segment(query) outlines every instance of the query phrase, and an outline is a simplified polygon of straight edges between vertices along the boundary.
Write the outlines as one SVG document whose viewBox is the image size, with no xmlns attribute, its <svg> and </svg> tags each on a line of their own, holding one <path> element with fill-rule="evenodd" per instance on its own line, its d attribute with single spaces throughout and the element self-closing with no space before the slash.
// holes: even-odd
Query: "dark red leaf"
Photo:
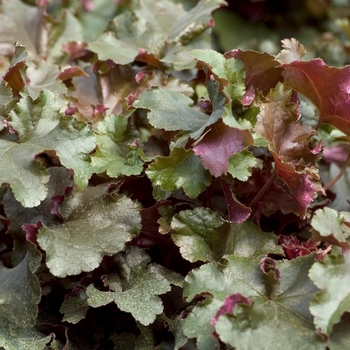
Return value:
<svg viewBox="0 0 350 350">
<path fill-rule="evenodd" d="M 233 57 L 242 61 L 245 67 L 246 75 L 245 82 L 249 90 L 251 84 L 255 89 L 261 91 L 265 94 L 267 94 L 271 88 L 275 87 L 278 82 L 283 80 L 281 74 L 283 70 L 282 66 L 275 58 L 275 57 L 267 53 L 261 53 L 256 51 L 248 50 L 235 49 L 224 54 L 227 59 Z"/>
<path fill-rule="evenodd" d="M 284 70 L 282 74 L 286 85 L 302 94 L 312 102 L 317 108 L 319 112 L 319 125 L 326 123 L 330 124 L 349 135 L 350 133 L 350 66 L 346 66 L 342 68 L 332 67 L 325 64 L 323 60 L 319 59 L 315 59 L 308 61 L 294 61 L 283 66 Z"/>
</svg>

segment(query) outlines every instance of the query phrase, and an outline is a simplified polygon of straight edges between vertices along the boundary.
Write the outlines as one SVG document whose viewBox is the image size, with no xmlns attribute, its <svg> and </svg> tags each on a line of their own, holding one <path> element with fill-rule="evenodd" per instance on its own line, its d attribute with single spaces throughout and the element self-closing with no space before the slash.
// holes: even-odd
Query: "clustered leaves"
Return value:
<svg viewBox="0 0 350 350">
<path fill-rule="evenodd" d="M 282 50 L 277 54 L 236 48 L 223 54 L 212 49 L 212 12 L 226 4 L 220 0 L 201 0 L 187 10 L 176 1 L 164 0 L 73 2 L 64 10 L 53 2 L 37 1 L 35 6 L 16 0 L 4 0 L 0 5 L 0 33 L 4 40 L 0 47 L 0 186 L 1 207 L 0 223 L 0 348 L 5 349 L 200 349 L 344 349 L 350 347 L 350 287 L 348 282 L 350 262 L 350 206 L 344 194 L 348 174 L 350 130 L 349 67 L 330 67 L 321 58 L 305 59 L 306 49 L 295 39 L 282 39 Z M 94 23 L 96 31 L 92 31 L 88 23 Z"/>
</svg>

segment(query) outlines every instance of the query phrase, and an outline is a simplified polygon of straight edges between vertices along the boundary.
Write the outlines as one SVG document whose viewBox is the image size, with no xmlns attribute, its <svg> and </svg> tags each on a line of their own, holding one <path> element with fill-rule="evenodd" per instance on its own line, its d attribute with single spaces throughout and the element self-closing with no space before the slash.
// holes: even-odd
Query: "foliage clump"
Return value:
<svg viewBox="0 0 350 350">
<path fill-rule="evenodd" d="M 227 18 L 233 19 L 233 26 L 243 22 L 230 9 L 246 15 L 253 21 L 252 13 L 234 1 L 227 4 L 222 0 L 178 1 L 162 0 L 116 1 L 37 1 L 3 0 L 0 6 L 0 33 L 4 39 L 0 46 L 0 186 L 1 209 L 0 348 L 5 349 L 243 349 L 344 349 L 350 347 L 349 317 L 350 215 L 348 176 L 350 121 L 349 67 L 347 61 L 349 24 L 337 14 L 341 5 L 330 4 L 321 9 L 315 7 L 316 1 L 307 1 L 308 15 L 337 24 L 332 43 L 343 53 L 342 61 L 332 65 L 330 55 L 320 58 L 311 39 L 304 47 L 299 40 L 282 38 L 282 48 L 277 50 L 272 28 L 283 24 L 265 20 L 266 39 L 263 46 L 247 38 L 238 45 L 225 49 L 230 41 L 222 30 Z M 265 3 L 256 14 L 260 19 L 269 6 Z M 330 45 L 329 34 L 322 43 Z"/>
</svg>

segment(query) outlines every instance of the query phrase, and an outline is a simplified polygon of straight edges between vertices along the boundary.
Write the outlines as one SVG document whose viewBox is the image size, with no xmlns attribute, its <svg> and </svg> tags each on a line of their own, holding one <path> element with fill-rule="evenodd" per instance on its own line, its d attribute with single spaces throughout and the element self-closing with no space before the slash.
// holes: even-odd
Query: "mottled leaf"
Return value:
<svg viewBox="0 0 350 350">
<path fill-rule="evenodd" d="M 76 324 L 81 320 L 85 318 L 87 312 L 90 307 L 87 301 L 87 297 L 85 289 L 82 286 L 81 288 L 77 287 L 77 288 L 67 295 L 66 296 L 59 310 L 64 316 L 62 320 L 71 323 Z"/>
<path fill-rule="evenodd" d="M 38 307 L 41 297 L 40 285 L 38 279 L 34 274 L 41 262 L 41 253 L 30 243 L 28 243 L 28 252 L 23 260 L 16 266 L 10 269 L 3 267 L 0 270 L 0 313 L 1 317 L 5 323 L 14 323 L 21 327 L 25 327 L 29 328 L 35 325 L 36 320 L 38 313 Z M 1 329 L 0 331 L 0 345 L 1 343 Z"/>
<path fill-rule="evenodd" d="M 148 118 L 151 124 L 156 128 L 171 131 L 181 130 L 194 132 L 201 128 L 208 120 L 209 116 L 202 112 L 192 107 L 193 101 L 188 97 L 179 92 L 166 90 L 158 87 L 154 87 L 143 92 L 136 102 L 132 105 L 137 108 L 144 108 L 149 110 L 148 114 Z"/>
<path fill-rule="evenodd" d="M 291 101 L 292 91 L 285 88 L 282 84 L 278 84 L 275 88 L 270 90 L 269 94 L 259 103 L 260 111 L 257 117 L 257 121 L 255 125 L 255 130 L 269 142 L 272 148 L 279 156 L 283 157 L 284 162 L 298 161 L 302 158 L 309 158 L 311 153 L 309 148 L 310 138 L 312 131 L 311 127 L 298 121 L 299 116 L 298 113 L 297 105 Z"/>
<path fill-rule="evenodd" d="M 23 206 L 28 207 L 36 206 L 46 197 L 47 189 L 45 185 L 49 178 L 47 171 L 35 160 L 35 156 L 45 151 L 54 151 L 64 166 L 74 170 L 74 179 L 80 189 L 86 186 L 91 174 L 91 168 L 88 153 L 95 147 L 94 138 L 88 126 L 73 119 L 60 116 L 59 111 L 61 107 L 51 92 L 44 90 L 36 100 L 26 97 L 20 100 L 11 112 L 11 120 L 10 124 L 18 133 L 20 142 L 8 141 L 4 139 L 0 140 L 0 158 L 3 165 L 0 170 L 0 183 L 9 183 L 17 200 L 21 202 Z"/>
<path fill-rule="evenodd" d="M 150 263 L 150 257 L 143 251 L 135 247 L 131 247 L 124 252 L 117 255 L 115 261 L 120 269 L 120 273 L 108 275 L 105 283 L 109 288 L 110 291 L 105 292 L 97 290 L 92 284 L 87 288 L 88 302 L 92 307 L 98 307 L 114 301 L 122 311 L 129 312 L 143 325 L 147 325 L 153 322 L 158 314 L 162 313 L 163 309 L 163 305 L 161 300 L 158 296 L 171 290 L 171 284 L 182 285 L 182 276 L 159 265 L 154 263 Z"/>
<path fill-rule="evenodd" d="M 14 323 L 10 323 L 6 321 L 0 316 L 0 346 L 7 350 L 43 350 L 48 343 L 52 340 L 54 334 L 46 335 L 33 328 L 22 327 L 17 325 Z M 56 344 L 51 344 L 54 346 L 59 346 L 55 341 Z"/>
<path fill-rule="evenodd" d="M 179 69 L 192 68 L 194 63 L 184 49 L 190 50 L 200 46 L 209 48 L 209 33 L 206 33 L 211 17 L 211 12 L 224 3 L 222 0 L 199 1 L 197 5 L 189 11 L 185 11 L 182 6 L 169 1 L 163 0 L 154 1 L 150 0 L 132 3 L 132 11 L 125 12 L 117 16 L 113 21 L 111 27 L 114 33 L 105 33 L 89 46 L 92 51 L 96 52 L 101 60 L 112 59 L 115 63 L 122 64 L 132 63 L 136 58 L 159 67 L 161 61 L 173 65 Z"/>
<path fill-rule="evenodd" d="M 254 224 L 250 222 L 245 222 L 240 224 L 224 222 L 216 213 L 207 208 L 202 208 L 198 207 L 193 210 L 184 210 L 174 216 L 171 223 L 171 235 L 176 245 L 180 247 L 180 252 L 184 258 L 192 262 L 201 261 L 218 261 L 226 254 L 236 254 L 240 256 L 254 258 L 271 253 L 282 253 L 281 248 L 276 246 L 276 237 L 274 234 L 263 232 Z"/>
<path fill-rule="evenodd" d="M 91 158 L 92 165 L 96 173 L 101 173 L 105 171 L 111 177 L 117 177 L 121 174 L 129 176 L 140 174 L 143 168 L 143 162 L 138 152 L 139 147 L 137 141 L 140 136 L 139 132 L 134 127 L 128 123 L 128 118 L 116 115 L 109 115 L 102 121 L 98 123 L 96 133 L 96 141 L 98 148 L 96 152 Z"/>
<path fill-rule="evenodd" d="M 236 153 L 230 156 L 228 160 L 228 172 L 235 178 L 241 181 L 247 181 L 251 173 L 251 169 L 257 164 L 257 160 L 250 151 L 246 150 L 241 151 Z"/>
<path fill-rule="evenodd" d="M 309 271 L 309 277 L 321 291 L 315 295 L 310 304 L 310 311 L 315 317 L 314 322 L 316 327 L 320 329 L 322 333 L 329 335 L 331 332 L 335 324 L 339 322 L 343 313 L 350 310 L 350 290 L 349 285 L 347 282 L 350 277 L 350 254 L 348 253 L 342 255 L 334 253 L 325 257 L 323 261 L 316 262 Z"/>
<path fill-rule="evenodd" d="M 245 93 L 246 89 L 244 81 L 245 75 L 245 71 L 244 66 L 242 62 L 233 58 L 225 58 L 225 56 L 213 50 L 194 50 L 190 53 L 200 62 L 208 66 L 211 71 L 223 82 L 224 87 L 224 91 L 230 99 L 240 101 Z"/>
<path fill-rule="evenodd" d="M 147 176 L 151 179 L 154 184 L 158 186 L 164 191 L 173 191 L 182 188 L 187 195 L 191 198 L 197 197 L 211 182 L 211 177 L 208 171 L 204 169 L 198 157 L 194 155 L 193 150 L 186 150 L 182 148 L 174 148 L 168 157 L 157 157 L 154 162 L 150 164 L 146 171 Z"/>
<path fill-rule="evenodd" d="M 40 228 L 37 240 L 40 246 L 46 253 L 46 263 L 52 274 L 59 277 L 78 274 L 84 271 L 91 271 L 98 267 L 104 255 L 112 255 L 124 249 L 125 243 L 132 240 L 140 231 L 140 216 L 135 204 L 128 198 L 119 194 L 111 195 L 105 185 L 94 187 L 89 187 L 83 192 L 73 192 L 69 194 L 59 208 L 59 213 L 64 219 L 63 224 L 55 226 L 44 226 Z"/>
<path fill-rule="evenodd" d="M 221 341 L 238 349 L 256 348 L 269 349 L 273 346 L 277 349 L 287 349 L 304 348 L 321 349 L 325 349 L 325 343 L 319 338 L 313 325 L 313 317 L 307 308 L 317 289 L 312 283 L 307 274 L 314 260 L 313 255 L 288 261 L 279 261 L 276 265 L 281 275 L 281 279 L 270 279 L 267 274 L 262 271 L 256 259 L 245 258 L 234 255 L 228 255 L 226 266 L 213 263 L 207 264 L 198 269 L 192 270 L 185 279 L 184 294 L 190 302 L 196 295 L 212 295 L 194 308 L 187 318 L 184 324 L 184 334 L 190 337 L 206 338 L 206 344 L 212 336 L 207 335 L 215 330 Z M 210 323 L 222 306 L 226 297 L 238 293 L 251 300 L 253 305 L 236 305 L 233 314 L 227 314 L 219 316 L 214 328 Z M 205 345 L 201 346 L 197 343 L 198 349 L 206 349 Z M 290 334 L 298 334 L 298 337 L 290 338 Z M 267 294 L 269 290 L 275 290 L 272 295 Z"/>
</svg>

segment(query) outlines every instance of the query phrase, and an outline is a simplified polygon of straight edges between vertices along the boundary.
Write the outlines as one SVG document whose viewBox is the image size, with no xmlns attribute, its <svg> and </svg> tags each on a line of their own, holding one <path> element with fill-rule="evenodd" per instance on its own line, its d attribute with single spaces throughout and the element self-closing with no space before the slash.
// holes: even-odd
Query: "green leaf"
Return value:
<svg viewBox="0 0 350 350">
<path fill-rule="evenodd" d="M 341 350 L 346 349 L 350 347 L 350 314 L 345 312 L 341 318 L 341 321 L 333 326 L 333 328 L 332 332 L 329 337 L 328 342 L 327 344 L 330 350 Z"/>
<path fill-rule="evenodd" d="M 222 54 L 217 52 L 213 50 L 192 50 L 191 55 L 195 56 L 198 60 L 208 65 L 210 70 L 217 76 L 219 80 L 223 80 L 224 85 L 224 90 L 228 97 L 234 100 L 240 101 L 243 97 L 245 93 L 246 89 L 245 82 L 244 83 L 245 75 L 245 71 L 244 66 L 242 62 L 233 58 L 226 59 Z"/>
<path fill-rule="evenodd" d="M 150 178 L 155 185 L 160 187 L 163 191 L 171 191 L 183 188 L 184 192 L 191 198 L 197 197 L 211 182 L 211 177 L 209 172 L 202 165 L 198 157 L 194 155 L 192 150 L 186 150 L 182 148 L 174 148 L 168 157 L 157 157 L 154 162 L 150 165 L 146 171 L 147 176 Z"/>
<path fill-rule="evenodd" d="M 52 334 L 47 336 L 41 333 L 34 328 L 21 327 L 13 323 L 6 322 L 1 316 L 0 318 L 0 346 L 7 350 L 41 350 L 45 349 L 46 344 L 48 344 L 52 338 Z M 21 317 L 21 313 L 17 316 Z"/>
<path fill-rule="evenodd" d="M 149 110 L 147 115 L 150 122 L 155 128 L 171 131 L 181 130 L 194 132 L 201 128 L 208 121 L 208 115 L 191 107 L 193 103 L 192 99 L 177 91 L 171 91 L 157 87 L 152 88 L 144 91 L 134 103 L 133 106 L 137 108 L 144 108 Z"/>
<path fill-rule="evenodd" d="M 17 42 L 21 45 L 25 46 L 31 56 L 36 56 L 37 50 L 41 45 L 41 36 L 40 30 L 43 19 L 43 15 L 42 11 L 39 7 L 29 6 L 18 0 L 12 0 L 10 1 L 2 1 L 0 5 L 0 35 L 2 43 L 6 43 L 11 45 L 15 42 Z"/>
<path fill-rule="evenodd" d="M 75 324 L 81 320 L 85 318 L 87 312 L 90 307 L 87 301 L 87 297 L 85 289 L 80 289 L 76 293 L 68 295 L 64 300 L 59 310 L 64 316 L 62 322 L 66 321 L 67 322 Z"/>
<path fill-rule="evenodd" d="M 202 208 L 198 207 L 193 210 L 184 210 L 174 216 L 171 223 L 171 236 L 175 243 L 180 249 L 181 255 L 186 259 L 192 262 L 201 261 L 218 261 L 226 254 L 235 254 L 244 257 L 255 258 L 264 256 L 270 253 L 283 254 L 282 249 L 277 244 L 277 239 L 274 234 L 261 231 L 256 225 L 250 222 L 245 222 L 240 224 L 224 222 L 216 213 L 207 208 Z"/>
<path fill-rule="evenodd" d="M 130 199 L 118 194 L 110 195 L 105 184 L 95 187 L 88 187 L 84 192 L 72 192 L 59 207 L 59 213 L 64 219 L 64 223 L 60 225 L 40 228 L 37 240 L 40 246 L 46 253 L 46 263 L 52 274 L 59 277 L 78 274 L 84 271 L 91 271 L 98 267 L 104 255 L 112 255 L 124 249 L 125 243 L 130 241 L 140 232 L 140 215 L 134 203 Z"/>
<path fill-rule="evenodd" d="M 93 43 L 89 44 L 89 48 L 94 52 L 98 53 L 99 60 L 111 60 L 116 63 L 123 65 L 133 62 L 139 52 L 139 48 L 132 43 L 123 42 L 115 37 L 114 33 L 110 32 L 106 32 Z"/>
<path fill-rule="evenodd" d="M 64 166 L 74 171 L 74 179 L 80 189 L 85 187 L 91 175 L 91 168 L 88 153 L 92 151 L 95 145 L 93 135 L 88 126 L 69 117 L 63 117 L 59 115 L 60 105 L 51 92 L 44 90 L 34 102 L 29 96 L 22 98 L 11 112 L 11 120 L 10 125 L 18 132 L 20 143 L 0 139 L 0 158 L 3 165 L 0 169 L 0 183 L 9 183 L 16 198 L 23 206 L 28 207 L 36 206 L 46 197 L 47 189 L 45 185 L 49 178 L 47 171 L 35 160 L 35 156 L 45 151 L 54 151 Z"/>
<path fill-rule="evenodd" d="M 47 50 L 46 54 L 50 60 L 59 62 L 62 58 L 63 55 L 62 48 L 64 44 L 74 41 L 79 42 L 83 41 L 83 32 L 82 27 L 79 21 L 71 12 L 66 10 L 62 12 L 62 16 L 60 18 L 57 22 L 53 23 L 48 32 Z"/>
<path fill-rule="evenodd" d="M 41 260 L 41 253 L 30 243 L 28 243 L 28 252 L 24 259 L 16 266 L 10 269 L 1 266 L 0 273 L 0 322 L 8 322 L 17 324 L 20 327 L 30 327 L 35 325 L 38 312 L 38 307 L 41 297 L 41 291 L 39 282 L 34 273 L 39 267 Z M 0 331 L 0 344 L 1 342 L 1 329 Z"/>
<path fill-rule="evenodd" d="M 225 95 L 221 93 L 220 89 L 220 85 L 218 81 L 209 81 L 206 83 L 208 90 L 209 98 L 212 104 L 212 112 L 205 122 L 198 130 L 194 130 L 190 135 L 190 137 L 196 140 L 200 137 L 207 127 L 213 124 L 220 119 L 225 111 L 226 99 Z"/>
<path fill-rule="evenodd" d="M 195 208 L 193 211 L 189 210 L 182 211 L 174 216 L 171 223 L 171 236 L 176 245 L 180 247 L 180 252 L 183 257 L 191 262 L 202 261 L 211 261 L 220 259 L 221 255 L 220 247 L 220 243 L 225 244 L 224 241 L 225 231 L 224 224 L 220 217 L 214 212 L 207 208 Z"/>
<path fill-rule="evenodd" d="M 339 322 L 343 313 L 350 310 L 350 288 L 347 282 L 350 277 L 350 253 L 336 255 L 332 254 L 326 256 L 323 261 L 316 262 L 309 271 L 309 276 L 316 286 L 322 290 L 312 299 L 310 306 L 310 311 L 315 317 L 314 322 L 317 328 L 327 335 L 331 333 L 334 325 Z"/>
<path fill-rule="evenodd" d="M 224 3 L 222 0 L 199 1 L 197 5 L 189 11 L 185 11 L 182 6 L 178 5 L 166 0 L 145 0 L 131 4 L 131 11 L 126 11 L 115 18 L 111 24 L 111 28 L 115 33 L 105 33 L 88 47 L 93 51 L 97 53 L 100 60 L 112 59 L 115 63 L 122 64 L 132 63 L 141 51 L 154 55 L 156 59 L 174 66 L 179 70 L 194 67 L 194 60 L 185 52 L 198 47 L 210 47 L 210 34 L 207 30 L 211 19 L 211 12 Z"/>
<path fill-rule="evenodd" d="M 216 315 L 227 296 L 239 293 L 253 301 L 252 307 L 234 307 L 231 313 L 219 316 L 215 326 L 215 330 L 223 342 L 239 350 L 249 348 L 269 349 L 273 347 L 277 349 L 324 349 L 325 345 L 317 336 L 313 323 L 313 318 L 308 308 L 309 303 L 315 294 L 317 289 L 312 283 L 307 274 L 314 261 L 314 255 L 305 256 L 289 261 L 277 261 L 275 271 L 264 272 L 259 263 L 259 259 L 254 259 L 232 255 L 227 255 L 227 266 L 214 263 L 207 264 L 198 269 L 192 270 L 185 279 L 184 290 L 185 297 L 190 301 L 197 295 L 210 295 L 192 311 L 185 321 L 184 328 L 185 335 L 192 337 L 206 337 L 214 331 L 214 326 L 209 326 L 212 318 Z M 298 337 L 290 338 L 290 334 L 298 334 Z M 205 349 L 204 345 L 199 349 Z M 195 327 L 194 332 L 191 327 Z"/>
<path fill-rule="evenodd" d="M 133 315 L 133 317 L 143 325 L 149 325 L 154 321 L 157 315 L 162 313 L 163 309 L 163 305 L 161 300 L 158 296 L 171 290 L 171 284 L 182 286 L 183 277 L 167 269 L 160 265 L 154 263 L 150 263 L 150 257 L 143 251 L 135 247 L 128 247 L 125 252 L 119 254 L 115 257 L 115 261 L 119 268 L 121 273 L 108 275 L 106 283 L 111 291 L 107 292 L 100 291 L 91 285 L 87 288 L 88 302 L 92 307 L 100 307 L 114 301 L 122 311 L 129 312 Z"/>
<path fill-rule="evenodd" d="M 312 227 L 311 231 L 315 240 L 327 242 L 331 244 L 339 246 L 348 251 L 350 248 L 350 244 L 348 241 L 350 234 L 350 230 L 349 226 L 345 223 L 346 221 L 343 215 L 335 210 L 330 208 L 325 207 L 316 211 L 311 221 L 311 225 Z"/>
<path fill-rule="evenodd" d="M 4 125 L 3 123 L 11 109 L 13 103 L 10 103 L 14 100 L 12 100 L 13 96 L 11 88 L 7 85 L 7 84 L 3 79 L 0 84 L 0 131 L 4 129 Z"/>
<path fill-rule="evenodd" d="M 214 327 L 212 326 L 210 321 L 216 314 L 222 305 L 222 301 L 214 298 L 209 297 L 202 301 L 198 303 L 185 320 L 183 324 L 183 331 L 185 335 L 189 338 L 197 338 L 197 348 L 200 350 L 219 350 L 220 348 L 219 342 L 217 338 L 213 336 Z"/>
<path fill-rule="evenodd" d="M 105 171 L 111 177 L 117 177 L 121 174 L 129 176 L 140 174 L 143 168 L 143 162 L 139 154 L 139 148 L 137 144 L 133 145 L 138 139 L 140 135 L 132 125 L 128 125 L 128 118 L 116 115 L 109 115 L 102 121 L 98 123 L 97 128 L 96 143 L 97 141 L 98 148 L 96 152 L 91 158 L 92 165 L 96 173 L 101 173 Z"/>
<path fill-rule="evenodd" d="M 30 97 L 35 101 L 39 96 L 41 91 L 44 89 L 51 91 L 55 95 L 56 99 L 61 95 L 67 91 L 67 89 L 63 82 L 57 78 L 60 72 L 58 66 L 40 59 L 36 65 L 34 62 L 27 63 L 28 67 L 27 66 L 26 74 L 28 78 L 29 83 L 27 83 L 26 89 Z M 62 101 L 63 104 L 63 98 Z"/>
<path fill-rule="evenodd" d="M 247 181 L 251 173 L 251 169 L 257 164 L 257 160 L 251 152 L 245 149 L 230 156 L 228 162 L 228 172 L 235 178 L 241 181 Z"/>
</svg>

